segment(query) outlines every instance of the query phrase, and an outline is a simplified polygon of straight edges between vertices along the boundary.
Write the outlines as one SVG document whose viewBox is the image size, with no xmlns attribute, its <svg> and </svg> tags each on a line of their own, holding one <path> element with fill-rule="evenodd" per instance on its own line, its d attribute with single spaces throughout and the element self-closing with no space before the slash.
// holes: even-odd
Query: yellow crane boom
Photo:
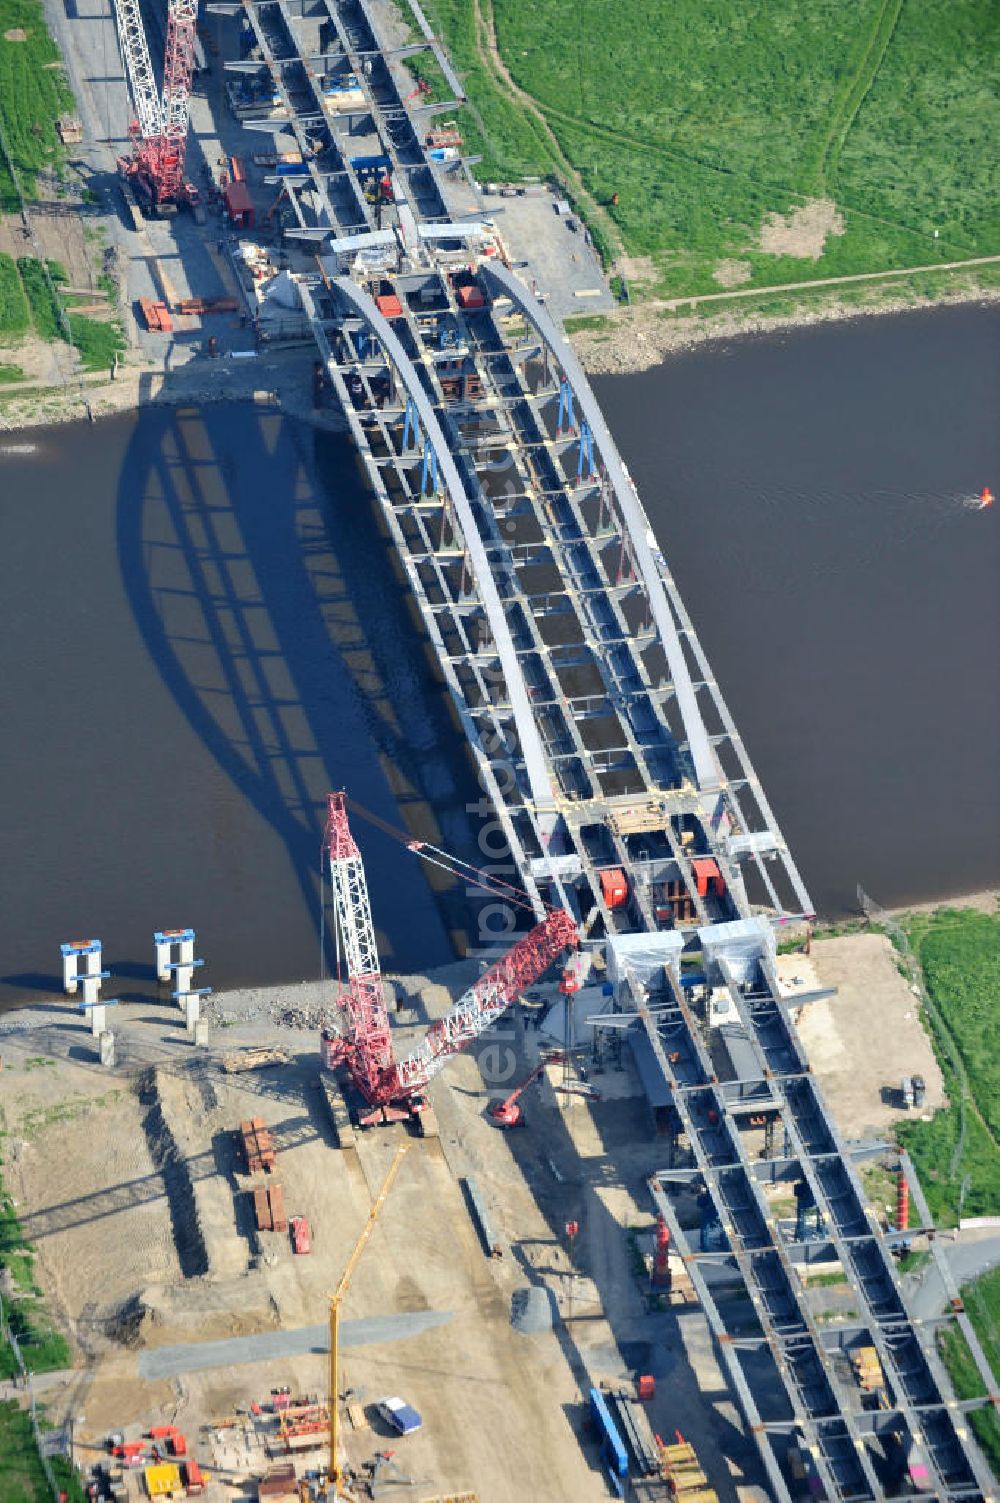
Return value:
<svg viewBox="0 0 1000 1503">
<path fill-rule="evenodd" d="M 349 1258 L 336 1291 L 330 1297 L 330 1391 L 329 1476 L 333 1499 L 342 1497 L 342 1471 L 339 1459 L 339 1424 L 338 1407 L 339 1385 L 339 1329 L 340 1309 L 356 1267 L 373 1231 L 401 1163 L 411 1145 L 403 1144 L 398 1148 L 378 1194 L 370 1210 L 368 1219 Z"/>
</svg>

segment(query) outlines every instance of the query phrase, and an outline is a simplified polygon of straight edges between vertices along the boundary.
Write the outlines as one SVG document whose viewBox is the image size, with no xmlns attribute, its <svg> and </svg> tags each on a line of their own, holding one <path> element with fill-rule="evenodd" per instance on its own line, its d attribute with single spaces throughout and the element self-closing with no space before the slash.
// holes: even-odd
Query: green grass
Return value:
<svg viewBox="0 0 1000 1503">
<path fill-rule="evenodd" d="M 59 339 L 62 334 L 60 305 L 46 276 L 46 269 L 39 260 L 32 258 L 18 258 L 17 267 L 28 300 L 35 329 L 40 337 L 47 340 Z"/>
<path fill-rule="evenodd" d="M 103 321 L 70 312 L 68 318 L 73 344 L 80 352 L 83 367 L 87 370 L 110 369 L 114 355 L 126 351 L 126 341 L 120 324 L 116 321 Z"/>
<path fill-rule="evenodd" d="M 31 1371 L 40 1372 L 63 1368 L 69 1365 L 71 1354 L 66 1339 L 52 1327 L 41 1304 L 41 1291 L 34 1277 L 34 1252 L 25 1237 L 11 1198 L 0 1185 L 0 1268 L 8 1270 L 16 1291 L 22 1297 L 4 1301 L 8 1322 L 21 1347 L 25 1363 Z M 0 1346 L 0 1376 L 13 1377 L 16 1370 L 13 1354 L 8 1344 L 4 1341 Z M 0 1487 L 0 1498 L 6 1503 L 6 1495 Z"/>
<path fill-rule="evenodd" d="M 926 1123 L 912 1122 L 899 1127 L 899 1138 L 911 1155 L 936 1220 L 951 1224 L 960 1217 L 1000 1213 L 1000 953 L 1000 915 L 948 908 L 913 917 L 907 924 L 910 942 L 922 965 L 927 988 L 938 1016 L 929 1019 L 932 1037 L 943 1071 L 951 1105 Z M 959 1068 L 964 1071 L 969 1091 L 963 1143 L 959 1101 L 962 1089 Z"/>
<path fill-rule="evenodd" d="M 21 381 L 25 379 L 25 374 L 22 368 L 14 364 L 8 364 L 4 363 L 0 365 L 0 385 L 12 383 Z"/>
<path fill-rule="evenodd" d="M 29 196 L 35 195 L 37 174 L 44 167 L 58 164 L 62 150 L 54 124 L 60 114 L 74 109 L 73 97 L 65 79 L 58 49 L 46 30 L 41 0 L 0 0 L 0 123 L 22 190 Z M 0 152 L 0 210 L 17 209 L 17 197 L 8 166 Z M 7 41 L 4 34 L 20 28 L 27 34 L 24 41 Z"/>
<path fill-rule="evenodd" d="M 1000 253 L 1000 20 L 995 0 L 853 0 L 770 0 L 766 6 L 740 7 L 727 0 L 576 0 L 427 0 L 427 8 L 446 42 L 471 100 L 461 117 L 467 150 L 484 151 L 481 178 L 554 174 L 553 152 L 540 128 L 497 82 L 477 48 L 476 11 L 494 14 L 499 50 L 516 83 L 536 101 L 563 151 L 616 222 L 627 252 L 653 259 L 653 288 L 666 297 L 719 291 L 712 274 L 717 260 L 734 255 L 751 262 L 753 287 Z M 831 196 L 847 221 L 844 235 L 828 237 L 819 261 L 765 254 L 758 245 L 762 221 L 817 196 Z"/>
<path fill-rule="evenodd" d="M 1000 1341 L 997 1336 L 1000 1325 L 1000 1270 L 994 1270 L 961 1289 L 968 1314 L 994 1374 L 1000 1369 Z M 957 1327 L 949 1327 L 938 1337 L 939 1349 L 959 1401 L 982 1396 L 986 1391 L 964 1336 Z M 969 1414 L 971 1426 L 995 1475 L 1000 1477 L 1000 1419 L 990 1406 Z"/>
<path fill-rule="evenodd" d="M 51 1503 L 51 1494 L 38 1454 L 29 1416 L 13 1401 L 0 1402 L 0 1498 L 5 1503 Z M 79 1476 L 72 1471 L 66 1458 L 53 1456 L 50 1462 L 58 1487 L 67 1494 L 68 1503 L 84 1503 L 84 1492 Z"/>
<path fill-rule="evenodd" d="M 11 256 L 0 252 L 0 337 L 7 339 L 20 336 L 28 328 L 30 317 L 28 304 L 15 261 Z"/>
<path fill-rule="evenodd" d="M 29 1417 L 12 1401 L 0 1403 L 0 1497 L 7 1503 L 51 1503 L 51 1497 L 35 1444 Z"/>
</svg>

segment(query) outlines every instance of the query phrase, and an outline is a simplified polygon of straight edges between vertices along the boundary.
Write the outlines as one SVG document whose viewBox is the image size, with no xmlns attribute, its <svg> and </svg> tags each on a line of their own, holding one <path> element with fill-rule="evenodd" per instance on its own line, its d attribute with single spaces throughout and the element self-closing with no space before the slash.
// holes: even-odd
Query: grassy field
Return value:
<svg viewBox="0 0 1000 1503">
<path fill-rule="evenodd" d="M 38 1454 L 28 1416 L 12 1401 L 0 1402 L 0 1498 L 5 1503 L 50 1503 L 52 1498 Z M 79 1477 L 70 1471 L 68 1461 L 61 1457 L 53 1457 L 51 1463 L 58 1487 L 70 1503 L 84 1503 L 84 1492 Z"/>
<path fill-rule="evenodd" d="M 57 261 L 48 262 L 48 278 L 41 262 L 33 258 L 19 258 L 16 263 L 8 256 L 0 255 L 0 343 L 14 343 L 32 327 L 40 338 L 50 340 L 64 339 L 68 328 L 69 340 L 79 351 L 83 370 L 110 369 L 114 354 L 124 352 L 126 344 L 121 325 L 116 319 L 104 320 L 72 312 L 72 299 L 65 299 L 59 288 L 67 279 L 65 268 Z M 0 365 L 0 383 L 18 380 L 22 374 L 16 366 Z M 66 314 L 64 325 L 61 315 Z"/>
<path fill-rule="evenodd" d="M 913 1122 L 901 1127 L 899 1135 L 912 1157 L 936 1221 L 953 1224 L 960 1216 L 1000 1214 L 1000 915 L 945 908 L 911 918 L 907 925 L 910 941 L 922 965 L 926 984 L 939 1017 L 928 1020 L 952 1105 L 927 1123 Z M 964 1115 L 961 1106 L 963 1073 L 968 1086 Z"/>
<path fill-rule="evenodd" d="M 742 7 L 729 0 L 451 0 L 427 0 L 471 97 L 462 115 L 467 150 L 484 152 L 484 178 L 552 174 L 565 178 L 545 126 L 580 176 L 591 207 L 611 218 L 622 251 L 649 259 L 646 291 L 672 297 L 720 290 L 714 275 L 720 261 L 738 260 L 757 286 L 1000 253 L 1000 157 L 992 145 L 1000 136 L 1000 9 L 990 0 L 864 0 L 778 0 Z M 833 200 L 844 219 L 844 234 L 828 235 L 819 260 L 762 251 L 759 236 L 765 219 L 817 198 Z M 494 34 L 503 66 L 538 108 L 542 123 L 512 98 L 490 47 Z"/>
<path fill-rule="evenodd" d="M 30 316 L 28 304 L 15 261 L 10 255 L 0 253 L 0 341 L 7 343 L 21 336 L 29 326 Z"/>
<path fill-rule="evenodd" d="M 123 353 L 127 345 L 120 324 L 116 321 L 103 321 L 69 311 L 68 318 L 73 344 L 79 350 L 84 370 L 109 370 L 115 353 Z"/>
<path fill-rule="evenodd" d="M 0 151 L 0 210 L 17 210 L 18 204 L 6 157 L 8 151 L 24 193 L 34 196 L 37 174 L 42 168 L 58 164 L 60 145 L 54 122 L 60 114 L 75 109 L 72 94 L 65 79 L 58 50 L 46 29 L 40 0 L 0 0 L 0 128 L 7 152 Z"/>
<path fill-rule="evenodd" d="M 963 1288 L 962 1293 L 971 1320 L 994 1374 L 1000 1371 L 1000 1270 L 995 1270 Z M 947 1367 L 958 1398 L 962 1400 L 983 1396 L 985 1389 L 966 1342 L 957 1327 L 946 1329 L 939 1341 L 939 1349 Z M 1000 1477 L 1000 1418 L 991 1409 L 985 1408 L 970 1414 L 971 1425 L 995 1475 Z"/>
<path fill-rule="evenodd" d="M 25 1238 L 11 1198 L 0 1182 L 0 1269 L 5 1270 L 15 1289 L 15 1299 L 4 1301 L 9 1323 L 22 1348 L 25 1363 L 34 1372 L 49 1371 L 69 1366 L 70 1352 L 65 1338 L 54 1330 L 41 1305 L 41 1292 L 34 1278 L 34 1251 Z M 6 1343 L 0 1343 L 0 1377 L 12 1377 L 16 1370 L 13 1354 Z M 0 1488 L 0 1498 L 6 1503 L 6 1496 Z M 16 1295 L 26 1296 L 22 1302 Z"/>
<path fill-rule="evenodd" d="M 0 1180 L 0 1269 L 13 1286 L 14 1298 L 4 1297 L 6 1316 L 21 1347 L 26 1365 L 35 1373 L 69 1366 L 70 1352 L 66 1340 L 49 1324 L 41 1304 L 41 1292 L 34 1277 L 34 1252 L 26 1240 L 11 1199 Z M 13 1401 L 0 1403 L 0 1500 L 4 1503 L 51 1503 L 51 1494 L 43 1470 L 28 1415 Z M 71 1472 L 67 1459 L 53 1456 L 51 1464 L 60 1490 L 65 1492 L 69 1503 L 83 1503 L 84 1494 L 78 1476 Z M 18 1370 L 11 1345 L 0 1340 L 0 1380 L 16 1377 Z"/>
<path fill-rule="evenodd" d="M 32 321 L 39 336 L 48 340 L 61 338 L 61 310 L 59 301 L 40 261 L 33 258 L 18 258 L 17 266 L 31 311 Z"/>
</svg>

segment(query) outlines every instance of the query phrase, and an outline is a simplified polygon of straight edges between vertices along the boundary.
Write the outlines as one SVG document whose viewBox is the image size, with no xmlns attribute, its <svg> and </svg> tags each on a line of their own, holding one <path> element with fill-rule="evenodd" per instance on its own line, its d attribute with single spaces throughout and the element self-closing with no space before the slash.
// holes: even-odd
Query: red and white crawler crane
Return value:
<svg viewBox="0 0 1000 1503">
<path fill-rule="evenodd" d="M 138 0 L 114 0 L 116 22 L 135 112 L 129 131 L 132 141 L 132 156 L 119 158 L 119 170 L 136 187 L 150 213 L 170 212 L 182 203 L 197 203 L 198 191 L 184 176 L 197 17 L 197 0 L 168 0 L 162 95 L 158 93 Z"/>
<path fill-rule="evenodd" d="M 495 1022 L 524 990 L 532 986 L 564 951 L 580 943 L 576 923 L 564 909 L 553 910 L 477 980 L 444 1017 L 430 1027 L 417 1049 L 401 1062 L 395 1060 L 362 861 L 348 823 L 344 793 L 329 794 L 326 839 L 336 915 L 349 982 L 342 998 L 343 1026 L 339 1033 L 323 1032 L 322 1059 L 327 1069 L 345 1063 L 353 1082 L 372 1109 L 365 1120 L 400 1117 L 420 1109 L 426 1085 L 448 1059 L 465 1048 Z"/>
</svg>

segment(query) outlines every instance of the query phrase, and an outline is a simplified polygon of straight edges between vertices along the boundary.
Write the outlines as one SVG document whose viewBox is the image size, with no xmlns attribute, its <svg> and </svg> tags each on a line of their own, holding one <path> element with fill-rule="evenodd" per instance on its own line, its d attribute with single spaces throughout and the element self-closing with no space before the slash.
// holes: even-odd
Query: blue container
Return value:
<svg viewBox="0 0 1000 1503">
<path fill-rule="evenodd" d="M 628 1458 L 625 1448 L 602 1393 L 597 1388 L 592 1388 L 589 1395 L 592 1416 L 598 1431 L 602 1458 L 612 1486 L 620 1497 L 623 1492 L 621 1480 L 628 1477 Z"/>
</svg>

